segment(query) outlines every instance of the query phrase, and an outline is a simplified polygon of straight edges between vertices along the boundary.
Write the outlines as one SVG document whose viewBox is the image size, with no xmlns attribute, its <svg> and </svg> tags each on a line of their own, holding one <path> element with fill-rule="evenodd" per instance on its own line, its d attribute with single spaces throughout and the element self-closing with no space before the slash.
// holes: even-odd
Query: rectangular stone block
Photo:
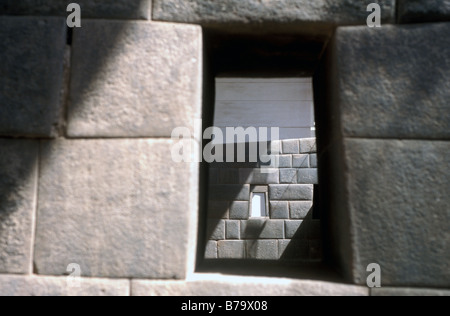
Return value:
<svg viewBox="0 0 450 316">
<path fill-rule="evenodd" d="M 217 241 L 213 241 L 211 240 L 207 242 L 206 246 L 205 255 L 205 259 L 217 259 L 218 257 L 218 250 Z"/>
<path fill-rule="evenodd" d="M 62 111 L 62 99 L 64 59 L 66 40 L 66 29 L 65 18 L 54 18 L 12 17 L 0 16 L 0 82 L 0 135 L 15 136 L 56 137 L 58 133 Z"/>
<path fill-rule="evenodd" d="M 287 261 L 296 260 L 300 260 L 304 261 L 309 259 L 309 244 L 307 240 L 289 239 L 285 240 L 279 240 L 279 255 L 281 260 L 289 260 Z"/>
<path fill-rule="evenodd" d="M 317 169 L 298 169 L 297 176 L 298 174 L 297 183 L 302 184 L 318 184 L 318 173 Z"/>
<path fill-rule="evenodd" d="M 290 211 L 290 218 L 293 219 L 302 219 L 306 218 L 309 213 L 312 212 L 313 203 L 309 201 L 291 201 L 290 203 L 289 201 Z"/>
<path fill-rule="evenodd" d="M 223 220 L 209 220 L 208 222 L 207 237 L 210 240 L 224 240 L 225 238 L 225 221 Z"/>
<path fill-rule="evenodd" d="M 275 219 L 288 219 L 289 217 L 289 203 L 285 201 L 271 201 L 270 204 L 270 218 Z"/>
<path fill-rule="evenodd" d="M 299 154 L 299 143 L 298 139 L 293 139 L 289 140 L 283 140 L 282 143 L 282 153 L 285 154 Z"/>
<path fill-rule="evenodd" d="M 76 3 L 80 5 L 81 9 L 82 18 L 132 19 L 149 19 L 150 13 L 150 0 L 77 0 Z M 22 0 L 18 1 L 10 0 L 0 0 L 0 15 L 33 15 L 68 16 L 67 6 L 71 1 L 49 0 L 44 1 L 36 0 Z M 82 28 L 84 26 L 82 21 Z"/>
<path fill-rule="evenodd" d="M 221 259 L 241 259 L 245 258 L 245 241 L 219 241 L 218 244 L 218 258 Z"/>
<path fill-rule="evenodd" d="M 312 200 L 313 196 L 313 185 L 307 184 L 281 184 L 277 185 L 269 185 L 269 194 L 270 200 Z"/>
<path fill-rule="evenodd" d="M 333 95 L 333 105 L 339 113 L 336 119 L 341 122 L 344 136 L 368 138 L 435 139 L 435 140 L 450 139 L 450 130 L 447 125 L 450 120 L 450 82 L 448 75 L 450 68 L 450 37 L 442 34 L 450 34 L 450 23 L 437 23 L 402 26 L 383 26 L 383 31 L 374 31 L 367 27 L 346 27 L 338 28 L 332 47 L 333 58 L 338 61 L 330 68 L 332 85 L 327 93 Z M 361 60 L 357 64 L 354 60 Z M 419 44 L 416 39 L 421 39 Z"/>
<path fill-rule="evenodd" d="M 261 168 L 253 169 L 243 168 L 239 170 L 239 176 L 241 184 L 275 184 L 279 183 L 279 178 L 278 169 L 270 168 Z"/>
<path fill-rule="evenodd" d="M 285 237 L 286 239 L 290 239 L 294 238 L 296 234 L 303 222 L 302 220 L 288 220 L 286 221 L 285 222 Z"/>
<path fill-rule="evenodd" d="M 302 154 L 300 155 L 293 155 L 293 167 L 296 168 L 308 168 L 310 167 L 309 160 L 309 155 L 307 154 Z"/>
<path fill-rule="evenodd" d="M 431 22 L 450 21 L 450 0 L 398 0 L 398 15 L 400 23 L 418 23 Z"/>
<path fill-rule="evenodd" d="M 248 201 L 250 198 L 250 187 L 247 183 L 243 185 L 216 185 L 210 186 L 209 197 L 210 200 L 227 201 Z"/>
<path fill-rule="evenodd" d="M 246 253 L 248 259 L 269 260 L 279 260 L 278 245 L 278 240 L 246 240 Z"/>
<path fill-rule="evenodd" d="M 208 203 L 208 218 L 215 219 L 227 219 L 229 216 L 229 212 L 230 202 L 226 201 L 213 201 L 209 200 Z"/>
<path fill-rule="evenodd" d="M 317 155 L 318 154 L 311 154 L 310 156 L 309 154 L 310 160 L 310 167 L 313 168 L 318 168 Z"/>
<path fill-rule="evenodd" d="M 237 201 L 231 203 L 230 208 L 230 219 L 248 219 L 249 217 L 249 202 Z"/>
<path fill-rule="evenodd" d="M 132 280 L 132 295 L 137 296 L 245 296 L 253 296 L 258 297 L 275 296 L 368 296 L 370 290 L 365 286 L 357 286 L 332 282 L 328 282 L 307 280 L 267 277 L 225 276 L 206 274 L 204 277 L 194 281 L 164 281 Z"/>
<path fill-rule="evenodd" d="M 18 276 L 8 275 L 0 275 L 0 296 L 88 296 L 130 296 L 130 280 L 110 279 L 80 278 L 76 280 L 70 279 L 66 277 Z"/>
<path fill-rule="evenodd" d="M 194 120 L 200 118 L 201 107 L 202 53 L 202 35 L 200 27 L 187 25 L 174 24 L 91 20 L 85 21 L 82 27 L 74 30 L 73 45 L 71 89 L 71 100 L 68 112 L 68 136 L 73 137 L 170 137 L 175 127 L 187 127 L 194 133 Z"/>
<path fill-rule="evenodd" d="M 314 153 L 317 151 L 316 144 L 316 138 L 302 138 L 304 139 L 300 139 L 300 152 L 303 153 Z"/>
<path fill-rule="evenodd" d="M 297 171 L 298 169 L 287 168 L 285 169 L 281 169 L 279 170 L 280 176 L 280 183 L 285 184 L 296 184 L 297 182 Z"/>
<path fill-rule="evenodd" d="M 38 142 L 25 140 L 0 140 L 0 273 L 23 274 L 32 272 L 32 237 L 34 225 L 37 190 L 37 170 L 39 147 Z"/>
<path fill-rule="evenodd" d="M 80 264 L 83 276 L 121 278 L 139 277 L 148 278 L 185 278 L 188 253 L 189 232 L 195 229 L 192 218 L 198 207 L 198 168 L 196 164 L 174 163 L 168 159 L 173 142 L 169 140 L 59 140 L 41 142 L 41 168 L 39 182 L 39 204 L 35 245 L 35 268 L 37 274 L 54 275 L 64 275 L 69 263 Z"/>
<path fill-rule="evenodd" d="M 278 158 L 278 167 L 281 168 L 292 168 L 292 155 L 279 155 Z"/>
<path fill-rule="evenodd" d="M 367 18 L 366 5 L 357 0 L 344 1 L 337 3 L 324 0 L 317 0 L 313 2 L 305 0 L 287 1 L 279 1 L 235 0 L 231 0 L 221 3 L 216 1 L 200 0 L 189 1 L 179 0 L 153 0 L 153 19 L 157 20 L 196 23 L 206 25 L 229 24 L 260 24 L 264 22 L 283 24 L 296 23 L 318 23 L 329 25 L 365 24 Z M 389 0 L 385 1 L 375 0 L 373 1 L 381 5 L 382 20 L 386 23 L 395 21 L 395 0 Z"/>
<path fill-rule="evenodd" d="M 330 247 L 338 247 L 341 254 L 348 254 L 339 257 L 344 267 L 354 270 L 347 271 L 358 284 L 365 284 L 367 276 L 366 267 L 371 263 L 378 263 L 382 268 L 383 286 L 450 287 L 450 271 L 447 266 L 450 261 L 450 232 L 448 228 L 450 224 L 450 214 L 448 207 L 450 200 L 448 192 L 450 181 L 448 166 L 450 166 L 450 142 L 436 141 L 414 141 L 349 139 L 344 142 L 346 171 L 342 177 L 347 182 L 336 185 L 344 187 L 349 196 L 342 202 L 333 204 L 331 211 L 335 219 L 349 218 L 352 223 L 348 229 L 334 230 L 332 236 L 352 236 L 354 242 L 352 247 L 332 241 Z"/>
<path fill-rule="evenodd" d="M 226 239 L 240 239 L 240 221 L 238 220 L 230 220 L 226 221 Z"/>
<path fill-rule="evenodd" d="M 241 221 L 241 239 L 280 239 L 284 238 L 284 220 L 255 219 L 251 219 L 247 221 Z"/>
</svg>

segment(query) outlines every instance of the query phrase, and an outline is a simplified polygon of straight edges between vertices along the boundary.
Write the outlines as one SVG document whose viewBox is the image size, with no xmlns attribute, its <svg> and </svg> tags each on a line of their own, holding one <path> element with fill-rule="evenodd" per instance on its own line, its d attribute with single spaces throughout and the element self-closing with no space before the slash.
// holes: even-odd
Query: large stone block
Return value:
<svg viewBox="0 0 450 316">
<path fill-rule="evenodd" d="M 345 188 L 346 193 L 344 202 L 333 206 L 332 212 L 338 219 L 349 218 L 351 224 L 348 231 L 340 230 L 340 236 L 350 235 L 353 241 L 351 249 L 346 249 L 349 245 L 341 249 L 344 265 L 349 268 L 354 282 L 365 285 L 367 275 L 366 268 L 371 263 L 377 263 L 382 267 L 382 286 L 450 287 L 450 271 L 447 266 L 450 261 L 450 232 L 448 228 L 450 224 L 450 214 L 449 210 L 450 198 L 448 191 L 450 184 L 449 168 L 450 164 L 450 142 L 434 141 L 359 140 L 344 141 L 346 173 L 343 175 L 346 181 Z M 352 256 L 349 262 L 344 253 Z"/>
<path fill-rule="evenodd" d="M 247 259 L 270 260 L 275 260 L 279 259 L 278 252 L 278 240 L 246 240 L 246 253 Z"/>
<path fill-rule="evenodd" d="M 144 22 L 94 21 L 85 21 L 83 27 L 74 31 L 73 44 L 72 71 L 70 104 L 68 111 L 68 135 L 72 137 L 170 137 L 175 127 L 187 127 L 194 133 L 194 120 L 200 118 L 201 109 L 202 43 L 201 28 L 197 26 Z"/>
<path fill-rule="evenodd" d="M 58 18 L 7 17 L 1 15 L 0 20 L 0 78 L 0 135 L 15 136 L 25 136 L 52 137 L 57 136 L 62 110 L 62 100 L 64 51 L 66 42 L 66 28 L 65 19 Z"/>
<path fill-rule="evenodd" d="M 369 296 L 369 290 L 365 287 L 328 282 L 304 280 L 277 278 L 231 276 L 207 275 L 199 275 L 195 281 L 154 281 L 132 280 L 132 294 L 138 296 L 257 296 L 263 297 L 266 296 Z"/>
<path fill-rule="evenodd" d="M 278 185 L 269 185 L 269 192 L 270 200 L 312 200 L 313 196 L 313 185 L 307 184 L 282 184 Z"/>
<path fill-rule="evenodd" d="M 296 184 L 297 182 L 297 170 L 299 169 L 286 168 L 284 169 L 280 169 L 279 172 L 280 183 L 285 184 Z"/>
<path fill-rule="evenodd" d="M 312 202 L 308 201 L 291 201 L 290 203 L 289 201 L 290 207 L 290 217 L 293 219 L 302 219 L 306 218 L 310 211 L 312 211 L 312 206 L 313 206 Z"/>
<path fill-rule="evenodd" d="M 271 201 L 270 204 L 270 218 L 273 219 L 288 219 L 289 217 L 289 202 L 285 201 Z"/>
<path fill-rule="evenodd" d="M 324 0 L 309 1 L 303 0 L 269 1 L 247 0 L 228 0 L 219 2 L 208 0 L 154 0 L 153 17 L 156 20 L 196 23 L 208 25 L 227 24 L 260 24 L 266 22 L 285 24 L 290 23 L 314 22 L 331 25 L 340 24 L 365 24 L 368 14 L 366 10 L 368 4 L 357 0 L 334 1 Z M 388 22 L 395 22 L 395 0 L 373 0 L 382 6 L 382 20 Z"/>
<path fill-rule="evenodd" d="M 148 19 L 150 14 L 150 0 L 78 0 L 76 1 L 81 7 L 82 18 L 97 18 L 120 19 Z M 11 15 L 35 15 L 68 16 L 67 5 L 73 1 L 49 0 L 44 1 L 36 0 L 0 0 L 0 14 Z"/>
<path fill-rule="evenodd" d="M 169 140 L 60 140 L 42 142 L 41 155 L 42 155 L 39 189 L 39 204 L 35 248 L 35 265 L 37 274 L 56 275 L 64 274 L 69 263 L 79 263 L 83 276 L 106 277 L 181 278 L 185 276 L 189 248 L 188 241 L 193 222 L 191 215 L 198 210 L 198 170 L 195 164 L 173 163 L 168 158 L 173 142 Z"/>
<path fill-rule="evenodd" d="M 39 146 L 37 141 L 13 140 L 0 140 L 0 273 L 8 273 L 23 274 L 32 272 L 32 237 L 34 224 L 36 201 L 37 166 Z"/>
<path fill-rule="evenodd" d="M 248 219 L 249 217 L 249 202 L 237 201 L 234 202 L 230 204 L 230 211 L 229 215 L 230 219 Z"/>
<path fill-rule="evenodd" d="M 284 238 L 284 220 L 252 219 L 245 221 L 241 221 L 241 239 L 280 239 Z"/>
<path fill-rule="evenodd" d="M 384 26 L 377 30 L 366 27 L 346 27 L 338 28 L 333 45 L 334 60 L 331 78 L 333 85 L 329 92 L 333 97 L 334 106 L 338 109 L 344 136 L 372 138 L 440 139 L 449 139 L 450 103 L 450 37 L 443 34 L 450 34 L 450 23 L 400 26 Z"/>
<path fill-rule="evenodd" d="M 429 22 L 450 21 L 450 0 L 399 0 L 398 5 L 398 14 L 400 23 L 418 23 Z"/>
<path fill-rule="evenodd" d="M 221 259 L 243 259 L 245 256 L 245 241 L 242 241 L 233 240 L 229 241 L 218 241 L 218 258 Z"/>
<path fill-rule="evenodd" d="M 54 277 L 26 276 L 0 275 L 0 296 L 130 296 L 130 280 L 95 279 L 89 278 L 70 279 L 66 277 Z"/>
</svg>

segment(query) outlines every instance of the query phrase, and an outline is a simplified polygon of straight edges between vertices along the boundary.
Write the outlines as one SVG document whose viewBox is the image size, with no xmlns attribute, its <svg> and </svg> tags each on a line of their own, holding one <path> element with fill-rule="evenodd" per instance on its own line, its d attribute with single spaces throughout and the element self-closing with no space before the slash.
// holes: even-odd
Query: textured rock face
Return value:
<svg viewBox="0 0 450 316">
<path fill-rule="evenodd" d="M 0 140 L 0 273 L 31 273 L 31 268 L 32 236 L 33 232 L 36 197 L 37 163 L 38 155 L 38 142 L 34 141 L 20 140 Z"/>
<path fill-rule="evenodd" d="M 35 250 L 35 262 L 38 273 L 46 275 L 63 275 L 70 263 L 80 264 L 82 276 L 113 277 L 172 278 L 183 278 L 186 270 L 190 224 L 188 210 L 196 210 L 197 170 L 187 163 L 176 164 L 167 159 L 172 144 L 171 140 L 91 140 L 67 141 L 43 142 L 42 151 L 39 203 Z"/>
<path fill-rule="evenodd" d="M 194 130 L 194 120 L 200 118 L 201 104 L 201 27 L 158 23 L 104 21 L 85 21 L 82 27 L 74 31 L 70 104 L 68 116 L 68 135 L 75 137 L 170 137 L 174 127 L 184 127 Z"/>
<path fill-rule="evenodd" d="M 431 22 L 448 21 L 450 20 L 450 0 L 399 0 L 398 6 L 399 6 L 398 12 L 399 18 L 400 23 L 416 23 Z"/>
<path fill-rule="evenodd" d="M 7 136 L 15 136 L 52 137 L 57 135 L 57 130 L 62 109 L 61 97 L 62 99 L 64 50 L 66 41 L 66 27 L 64 18 L 14 17 L 0 16 L 0 82 L 0 135 Z"/>
<path fill-rule="evenodd" d="M 98 18 L 121 19 L 148 19 L 150 11 L 150 0 L 78 0 L 75 2 L 81 6 L 82 18 Z M 17 15 L 40 15 L 63 16 L 67 16 L 66 7 L 72 1 L 50 0 L 43 1 L 37 0 L 0 0 L 0 14 Z"/>
<path fill-rule="evenodd" d="M 351 171 L 346 174 L 348 185 L 348 207 L 353 225 L 351 233 L 354 239 L 355 273 L 357 282 L 364 285 L 367 277 L 366 267 L 371 263 L 378 263 L 382 270 L 382 286 L 405 286 L 418 285 L 424 287 L 435 286 L 450 287 L 450 272 L 446 263 L 450 262 L 450 233 L 447 228 L 450 220 L 448 189 L 450 185 L 448 174 L 450 143 L 444 142 L 377 140 L 345 140 L 346 151 L 345 158 L 346 164 Z"/>
<path fill-rule="evenodd" d="M 302 0 L 268 1 L 248 0 L 244 1 L 239 0 L 216 1 L 212 0 L 154 0 L 153 18 L 157 20 L 196 23 L 211 25 L 220 24 L 276 22 L 281 23 L 314 22 L 334 24 L 365 24 L 367 16 L 367 4 L 356 0 L 345 0 L 341 1 L 321 0 L 314 1 Z M 387 22 L 393 22 L 395 18 L 395 6 L 393 0 L 375 1 L 382 6 L 382 19 Z"/>
<path fill-rule="evenodd" d="M 336 82 L 335 99 L 341 115 L 344 136 L 389 138 L 444 139 L 450 137 L 448 125 L 450 118 L 450 79 L 449 75 L 450 63 L 450 37 L 443 35 L 450 33 L 450 23 L 442 23 L 418 26 L 383 26 L 381 30 L 375 30 L 364 27 L 339 28 L 335 39 L 336 67 L 335 78 Z"/>
</svg>

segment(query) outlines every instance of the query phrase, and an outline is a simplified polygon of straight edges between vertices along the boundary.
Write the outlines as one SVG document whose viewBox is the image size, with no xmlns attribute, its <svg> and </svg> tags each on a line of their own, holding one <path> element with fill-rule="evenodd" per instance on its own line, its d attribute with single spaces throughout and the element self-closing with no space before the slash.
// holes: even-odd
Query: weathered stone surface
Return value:
<svg viewBox="0 0 450 316">
<path fill-rule="evenodd" d="M 208 228 L 207 233 L 208 239 L 215 240 L 221 240 L 225 239 L 225 221 L 223 220 L 216 221 L 214 220 L 210 220 L 208 224 Z"/>
<path fill-rule="evenodd" d="M 210 190 L 209 197 L 211 200 L 226 201 L 248 201 L 250 198 L 250 185 L 214 185 L 210 186 Z M 231 213 L 231 208 L 230 211 Z"/>
<path fill-rule="evenodd" d="M 313 2 L 304 0 L 268 1 L 248 0 L 244 1 L 240 0 L 215 1 L 207 0 L 154 0 L 153 13 L 153 19 L 167 21 L 197 23 L 208 25 L 225 24 L 258 24 L 266 22 L 279 23 L 286 23 L 317 22 L 333 25 L 338 24 L 366 24 L 367 14 L 366 10 L 367 4 L 357 0 L 332 1 L 328 0 L 317 0 Z M 395 0 L 373 0 L 382 6 L 382 20 L 386 22 L 395 22 Z"/>
<path fill-rule="evenodd" d="M 240 183 L 239 178 L 239 169 L 235 168 L 225 168 L 223 169 L 218 169 L 218 183 L 221 184 L 238 184 Z"/>
<path fill-rule="evenodd" d="M 91 278 L 80 278 L 75 280 L 64 277 L 20 276 L 4 275 L 0 275 L 0 296 L 130 296 L 130 280 L 95 279 Z"/>
<path fill-rule="evenodd" d="M 363 287 L 350 285 L 317 281 L 302 280 L 279 278 L 271 278 L 210 275 L 199 275 L 196 280 L 187 282 L 181 281 L 150 281 L 132 280 L 132 294 L 138 296 L 263 296 L 364 296 L 368 296 L 369 292 L 367 287 Z"/>
<path fill-rule="evenodd" d="M 298 177 L 297 179 L 297 183 L 302 184 L 318 184 L 318 173 L 317 169 L 313 169 L 309 168 L 311 169 L 298 169 L 298 174 L 297 172 Z"/>
<path fill-rule="evenodd" d="M 241 221 L 241 238 L 246 239 L 279 239 L 284 238 L 284 220 L 277 220 L 255 219 L 251 219 L 247 221 Z"/>
<path fill-rule="evenodd" d="M 313 154 L 309 155 L 310 157 L 310 167 L 313 168 L 317 168 L 318 166 L 317 158 L 317 154 Z"/>
<path fill-rule="evenodd" d="M 64 52 L 66 40 L 66 27 L 64 18 L 48 18 L 12 17 L 0 16 L 0 82 L 0 135 L 15 136 L 27 136 L 50 137 L 56 136 L 62 107 L 61 100 L 61 93 L 63 86 L 63 72 Z"/>
<path fill-rule="evenodd" d="M 450 139 L 450 131 L 448 124 L 450 117 L 450 49 L 450 37 L 442 34 L 450 34 L 450 23 L 400 26 L 383 26 L 381 30 L 375 30 L 365 27 L 346 27 L 338 28 L 333 46 L 336 61 L 333 72 L 334 87 L 331 92 L 334 104 L 339 110 L 344 136 L 375 138 L 438 139 Z"/>
<path fill-rule="evenodd" d="M 206 245 L 205 255 L 205 259 L 217 259 L 218 255 L 218 250 L 217 241 L 208 241 Z"/>
<path fill-rule="evenodd" d="M 78 0 L 76 1 L 81 7 L 82 18 L 98 18 L 121 19 L 148 19 L 150 14 L 150 0 Z M 0 0 L 0 14 L 9 15 L 41 15 L 62 16 L 67 17 L 69 13 L 67 11 L 67 5 L 72 1 L 49 0 L 45 1 L 33 0 L 23 0 L 19 1 L 13 0 Z"/>
<path fill-rule="evenodd" d="M 309 155 L 307 154 L 303 154 L 301 155 L 293 155 L 293 167 L 296 168 L 308 168 L 310 167 L 309 160 Z"/>
<path fill-rule="evenodd" d="M 291 168 L 292 166 L 292 155 L 279 155 L 277 156 L 276 156 L 278 160 L 277 159 L 278 167 L 281 168 Z"/>
<path fill-rule="evenodd" d="M 36 196 L 37 163 L 38 157 L 38 142 L 34 141 L 16 140 L 0 140 L 0 273 L 31 273 L 32 234 L 34 223 Z"/>
<path fill-rule="evenodd" d="M 191 212 L 197 212 L 198 170 L 195 164 L 173 163 L 168 158 L 173 142 L 169 140 L 59 140 L 43 142 L 41 149 L 41 167 L 39 187 L 39 204 L 35 248 L 35 266 L 38 274 L 55 275 L 65 274 L 68 263 L 79 263 L 83 276 L 105 277 L 180 278 L 185 277 L 188 248 L 188 238 L 191 227 Z"/>
<path fill-rule="evenodd" d="M 316 146 L 316 138 L 302 138 L 304 139 L 300 139 L 300 152 L 303 153 L 310 153 L 315 152 L 317 151 Z"/>
<path fill-rule="evenodd" d="M 226 221 L 226 239 L 240 239 L 240 221 L 236 220 L 230 220 Z"/>
<path fill-rule="evenodd" d="M 248 259 L 269 260 L 278 260 L 278 240 L 246 240 L 246 253 Z"/>
<path fill-rule="evenodd" d="M 289 217 L 289 203 L 285 201 L 271 201 L 270 204 L 270 218 L 275 219 L 288 219 Z"/>
<path fill-rule="evenodd" d="M 278 185 L 269 185 L 269 191 L 270 199 L 273 200 L 312 200 L 313 196 L 313 185 L 305 184 L 280 184 Z"/>
<path fill-rule="evenodd" d="M 450 0 L 399 0 L 398 5 L 398 14 L 400 23 L 418 23 L 429 22 L 450 21 Z"/>
<path fill-rule="evenodd" d="M 280 172 L 280 183 L 285 184 L 296 184 L 297 182 L 297 169 L 287 168 L 285 169 L 280 169 L 279 174 Z"/>
<path fill-rule="evenodd" d="M 232 203 L 231 202 L 230 211 L 230 219 L 248 219 L 249 217 L 249 202 L 236 201 Z"/>
<path fill-rule="evenodd" d="M 201 100 L 201 89 L 202 39 L 200 27 L 174 24 L 110 21 L 85 21 L 83 27 L 74 31 L 70 106 L 68 112 L 68 135 L 72 137 L 170 137 L 175 127 L 187 127 L 194 133 L 194 119 L 200 118 Z"/>
<path fill-rule="evenodd" d="M 227 201 L 213 201 L 209 200 L 208 203 L 208 218 L 217 219 L 227 219 L 229 216 L 229 211 L 230 203 Z"/>
<path fill-rule="evenodd" d="M 418 296 L 435 296 L 446 297 L 450 296 L 450 290 L 440 289 L 429 289 L 407 288 L 393 288 L 383 287 L 381 288 L 375 288 L 371 289 L 371 296 L 411 296 L 409 297 Z"/>
<path fill-rule="evenodd" d="M 312 212 L 312 206 L 313 206 L 312 202 L 304 201 L 291 201 L 290 203 L 289 201 L 290 207 L 290 217 L 293 219 L 302 219 L 306 218 L 306 217 L 311 210 Z"/>
<path fill-rule="evenodd" d="M 285 238 L 290 239 L 294 238 L 295 235 L 302 224 L 304 222 L 301 220 L 288 220 L 286 221 L 285 222 Z"/>
<path fill-rule="evenodd" d="M 245 242 L 243 241 L 237 241 L 231 240 L 233 241 L 219 241 L 218 244 L 218 258 L 221 259 L 243 259 L 245 256 Z"/>
<path fill-rule="evenodd" d="M 370 263 L 378 263 L 382 268 L 382 285 L 387 286 L 450 287 L 450 271 L 447 266 L 450 261 L 450 232 L 448 228 L 450 224 L 450 214 L 449 210 L 450 198 L 448 191 L 450 187 L 450 179 L 448 167 L 450 163 L 450 142 L 432 141 L 359 140 L 344 141 L 345 155 L 345 164 L 349 172 L 345 174 L 346 179 L 347 205 L 341 205 L 332 211 L 341 217 L 348 216 L 352 223 L 350 230 L 341 234 L 350 234 L 353 239 L 353 263 L 347 266 L 353 266 L 354 283 L 365 284 L 367 275 L 366 268 Z"/>
<path fill-rule="evenodd" d="M 282 150 L 283 154 L 299 154 L 299 142 L 297 139 L 294 139 L 290 140 L 283 140 L 282 143 Z"/>
<path fill-rule="evenodd" d="M 259 168 L 253 169 L 243 168 L 239 169 L 239 173 L 240 183 L 255 184 L 275 184 L 279 183 L 279 176 L 278 169 L 268 168 Z"/>
<path fill-rule="evenodd" d="M 293 240 L 287 239 L 289 240 L 279 240 L 279 255 L 281 260 L 290 260 L 307 259 L 309 256 L 309 245 L 308 240 L 303 240 L 291 239 Z"/>
</svg>

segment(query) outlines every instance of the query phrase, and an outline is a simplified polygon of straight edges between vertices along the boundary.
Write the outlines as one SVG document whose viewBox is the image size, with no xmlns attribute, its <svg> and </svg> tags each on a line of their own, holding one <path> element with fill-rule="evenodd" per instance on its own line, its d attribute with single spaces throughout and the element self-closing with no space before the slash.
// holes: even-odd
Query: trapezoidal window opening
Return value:
<svg viewBox="0 0 450 316">
<path fill-rule="evenodd" d="M 280 37 L 274 36 L 250 37 L 243 36 L 207 34 L 206 44 L 209 63 L 208 67 L 209 88 L 215 91 L 208 105 L 213 108 L 211 117 L 212 127 L 209 132 L 214 135 L 204 149 L 214 158 L 207 166 L 207 172 L 204 220 L 206 228 L 199 256 L 206 270 L 225 263 L 244 267 L 247 260 L 264 263 L 289 264 L 313 264 L 323 262 L 320 212 L 314 212 L 314 199 L 319 197 L 313 190 L 318 187 L 318 169 L 316 149 L 316 133 L 313 85 L 313 74 L 326 41 L 322 39 L 299 39 L 295 36 Z"/>
</svg>

